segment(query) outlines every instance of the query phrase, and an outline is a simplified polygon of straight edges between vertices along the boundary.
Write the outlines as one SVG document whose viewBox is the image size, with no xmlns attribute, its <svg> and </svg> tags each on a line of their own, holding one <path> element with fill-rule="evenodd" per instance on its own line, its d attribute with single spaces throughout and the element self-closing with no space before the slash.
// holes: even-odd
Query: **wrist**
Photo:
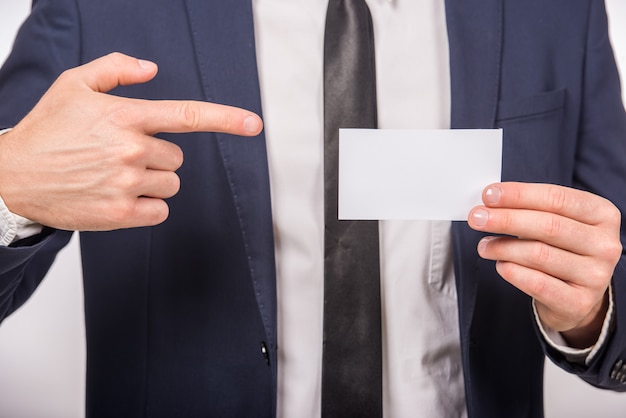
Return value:
<svg viewBox="0 0 626 418">
<path fill-rule="evenodd" d="M 576 348 L 584 348 L 589 347 L 595 344 L 601 334 L 603 325 L 609 308 L 609 293 L 608 288 L 601 301 L 594 307 L 590 313 L 579 325 L 572 329 L 566 331 L 562 331 L 561 334 L 569 346 Z"/>
<path fill-rule="evenodd" d="M 8 208 L 1 196 L 0 197 L 0 245 L 7 246 L 16 241 L 25 238 L 39 234 L 42 230 L 42 226 L 35 222 L 14 213 Z M 12 130 L 11 128 L 0 130 L 0 137 Z"/>
</svg>

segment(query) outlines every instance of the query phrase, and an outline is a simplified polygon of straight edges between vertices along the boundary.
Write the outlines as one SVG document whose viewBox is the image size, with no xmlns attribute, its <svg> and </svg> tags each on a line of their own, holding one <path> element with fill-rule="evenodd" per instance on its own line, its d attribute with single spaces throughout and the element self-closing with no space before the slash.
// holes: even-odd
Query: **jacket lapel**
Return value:
<svg viewBox="0 0 626 418">
<path fill-rule="evenodd" d="M 452 129 L 467 128 L 494 128 L 499 93 L 501 62 L 503 14 L 502 0 L 446 0 L 446 16 L 449 40 L 452 102 L 451 113 L 451 125 Z M 469 352 L 471 338 L 470 331 L 475 304 L 479 272 L 484 266 L 476 251 L 476 246 L 483 234 L 471 230 L 465 222 L 453 222 L 452 235 L 455 257 L 455 271 L 459 302 L 459 315 L 466 386 L 469 410 L 471 407 Z"/>
<path fill-rule="evenodd" d="M 446 16 L 449 40 L 452 96 L 451 125 L 453 129 L 492 128 L 495 124 L 497 104 L 499 92 L 502 43 L 502 31 L 503 19 L 502 0 L 446 0 Z"/>
<path fill-rule="evenodd" d="M 257 70 L 253 20 L 250 0 L 230 0 L 226 2 L 215 0 L 186 0 L 189 19 L 195 45 L 197 63 L 202 79 L 205 96 L 208 101 L 246 108 L 261 115 L 261 104 Z M 274 250 L 268 167 L 264 132 L 255 138 L 240 138 L 224 134 L 217 134 L 219 146 L 240 223 L 253 286 L 270 347 L 276 349 L 276 295 Z M 270 350 L 271 362 L 276 365 L 275 350 Z"/>
</svg>

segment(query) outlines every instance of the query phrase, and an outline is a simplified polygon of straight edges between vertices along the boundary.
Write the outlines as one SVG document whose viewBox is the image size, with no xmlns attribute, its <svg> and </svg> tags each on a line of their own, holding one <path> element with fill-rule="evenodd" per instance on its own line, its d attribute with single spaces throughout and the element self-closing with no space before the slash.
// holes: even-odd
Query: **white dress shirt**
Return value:
<svg viewBox="0 0 626 418">
<path fill-rule="evenodd" d="M 269 160 L 277 260 L 278 312 L 278 417 L 320 417 L 323 311 L 323 41 L 327 0 L 254 0 L 257 56 Z M 466 414 L 459 337 L 458 316 L 450 240 L 450 222 L 386 221 L 380 223 L 383 326 L 383 415 L 390 417 L 461 417 Z M 379 128 L 449 128 L 450 100 L 448 49 L 444 4 L 443 0 L 370 0 L 375 36 Z"/>
</svg>

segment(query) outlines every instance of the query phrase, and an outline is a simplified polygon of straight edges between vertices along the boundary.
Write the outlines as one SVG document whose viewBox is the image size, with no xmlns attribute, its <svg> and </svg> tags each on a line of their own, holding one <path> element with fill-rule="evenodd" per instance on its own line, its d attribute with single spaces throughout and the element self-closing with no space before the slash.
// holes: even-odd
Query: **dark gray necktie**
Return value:
<svg viewBox="0 0 626 418">
<path fill-rule="evenodd" d="M 378 221 L 337 221 L 338 165 L 338 128 L 376 128 L 377 124 L 373 30 L 370 12 L 364 0 L 330 0 L 327 13 L 324 49 L 324 109 L 325 131 L 324 164 L 325 188 L 325 258 L 324 339 L 322 385 L 322 414 L 323 418 L 382 417 L 382 376 Z"/>
</svg>

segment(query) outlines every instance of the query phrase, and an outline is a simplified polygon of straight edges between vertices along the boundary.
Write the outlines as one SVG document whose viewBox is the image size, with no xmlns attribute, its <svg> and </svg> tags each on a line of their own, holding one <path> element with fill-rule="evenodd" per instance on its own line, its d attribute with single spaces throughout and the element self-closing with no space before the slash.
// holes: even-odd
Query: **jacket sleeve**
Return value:
<svg viewBox="0 0 626 418">
<path fill-rule="evenodd" d="M 607 198 L 619 208 L 622 214 L 621 237 L 622 246 L 626 249 L 626 223 L 623 219 L 626 215 L 626 116 L 622 102 L 619 76 L 609 38 L 606 12 L 602 0 L 591 0 L 585 58 L 582 108 L 580 117 L 579 140 L 576 155 L 574 186 L 589 191 Z M 620 366 L 626 364 L 626 253 L 624 249 L 613 276 L 613 292 L 615 309 L 609 338 L 598 353 L 587 366 L 568 363 L 563 356 L 546 345 L 546 351 L 553 361 L 566 370 L 575 373 L 594 386 L 622 391 L 626 391 L 626 365 L 622 371 Z"/>
<path fill-rule="evenodd" d="M 10 55 L 0 71 L 0 129 L 13 127 L 28 113 L 51 84 L 64 70 L 80 64 L 80 28 L 76 5 L 73 0 L 34 0 L 32 12 L 19 31 Z M 28 239 L 17 242 L 8 247 L 4 246 L 0 247 L 0 322 L 27 300 L 42 280 L 58 252 L 70 239 L 72 233 L 45 228 L 42 233 Z"/>
</svg>

